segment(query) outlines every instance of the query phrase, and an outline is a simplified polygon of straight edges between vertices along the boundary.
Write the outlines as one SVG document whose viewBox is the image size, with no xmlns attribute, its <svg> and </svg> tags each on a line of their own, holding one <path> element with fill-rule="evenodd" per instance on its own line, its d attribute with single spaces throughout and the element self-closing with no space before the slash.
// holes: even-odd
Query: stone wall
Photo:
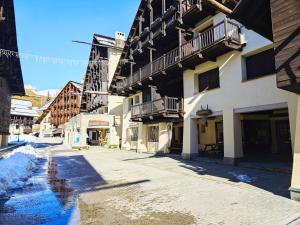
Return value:
<svg viewBox="0 0 300 225">
<path fill-rule="evenodd" d="M 7 145 L 7 137 L 9 134 L 10 117 L 11 99 L 10 93 L 7 81 L 4 78 L 0 77 L 0 137 L 1 135 L 0 147 L 3 147 Z"/>
</svg>

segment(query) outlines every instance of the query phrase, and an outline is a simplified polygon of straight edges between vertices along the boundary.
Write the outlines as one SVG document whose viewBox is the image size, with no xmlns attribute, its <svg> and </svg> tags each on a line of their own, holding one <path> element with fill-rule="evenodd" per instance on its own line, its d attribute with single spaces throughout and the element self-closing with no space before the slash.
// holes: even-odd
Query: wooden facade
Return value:
<svg viewBox="0 0 300 225">
<path fill-rule="evenodd" d="M 45 110 L 38 120 L 37 123 L 39 123 L 50 113 L 49 121 L 47 121 L 56 127 L 58 127 L 69 121 L 72 117 L 74 117 L 80 113 L 81 97 L 82 89 L 82 85 L 78 83 L 70 81 L 62 90 L 59 94 L 50 105 L 47 110 Z"/>
<path fill-rule="evenodd" d="M 13 0 L 0 1 L 0 147 L 7 145 L 7 137 L 9 134 L 10 117 L 11 101 L 11 95 L 23 95 L 25 94 L 20 61 L 20 59 L 6 51 L 7 50 L 18 52 L 17 37 L 15 21 L 15 16 Z"/>
<path fill-rule="evenodd" d="M 196 34 L 191 32 L 199 22 L 216 13 L 215 9 L 209 1 L 191 0 L 142 0 L 136 15 L 110 89 L 111 92 L 122 96 L 129 96 L 139 92 L 143 92 L 143 101 L 140 105 L 133 108 L 132 115 L 132 120 L 145 121 L 155 121 L 176 118 L 181 120 L 183 111 L 182 103 L 183 93 L 183 71 L 187 69 L 194 69 L 196 65 L 209 61 L 213 61 L 219 56 L 227 52 L 234 50 L 238 50 L 242 48 L 239 25 L 227 19 Z M 226 7 L 232 7 L 232 1 L 227 1 Z"/>
<path fill-rule="evenodd" d="M 90 54 L 89 62 L 84 80 L 81 108 L 81 112 L 89 112 L 97 110 L 102 109 L 107 112 L 108 100 L 108 56 L 109 58 L 108 48 L 115 46 L 115 39 L 101 35 L 95 34 L 93 38 L 92 46 Z"/>
<path fill-rule="evenodd" d="M 277 81 L 278 87 L 286 90 L 300 94 L 300 0 L 271 0 L 271 11 L 273 28 L 273 32 L 275 48 L 275 56 L 277 77 Z"/>
<path fill-rule="evenodd" d="M 0 52 L 1 50 L 0 59 L 0 76 L 6 79 L 8 83 L 11 95 L 25 95 L 22 73 L 21 69 L 20 60 L 16 55 L 4 51 L 6 50 L 18 52 L 17 37 L 15 19 L 14 5 L 13 0 L 5 0 L 5 5 L 3 1 L 0 2 Z"/>
</svg>

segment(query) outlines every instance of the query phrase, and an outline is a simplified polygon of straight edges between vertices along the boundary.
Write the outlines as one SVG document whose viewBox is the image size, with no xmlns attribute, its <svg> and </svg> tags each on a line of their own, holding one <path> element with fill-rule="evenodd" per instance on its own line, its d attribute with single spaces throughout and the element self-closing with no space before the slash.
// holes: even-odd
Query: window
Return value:
<svg viewBox="0 0 300 225">
<path fill-rule="evenodd" d="M 250 56 L 246 58 L 247 78 L 247 80 L 265 76 L 270 75 L 275 73 L 275 64 L 274 49 L 269 49 L 269 50 Z"/>
<path fill-rule="evenodd" d="M 138 141 L 138 127 L 132 127 L 131 130 L 131 141 L 136 141 L 134 142 Z"/>
<path fill-rule="evenodd" d="M 128 101 L 128 106 L 129 112 L 132 108 L 133 104 L 133 98 L 129 98 Z"/>
<path fill-rule="evenodd" d="M 139 96 L 135 96 L 134 100 L 135 99 L 134 101 L 136 106 L 137 105 L 140 104 L 140 100 Z"/>
<path fill-rule="evenodd" d="M 213 89 L 218 88 L 220 87 L 219 76 L 219 69 L 214 69 L 209 71 L 208 71 L 199 75 L 199 92 L 203 92 L 204 91 Z"/>
<path fill-rule="evenodd" d="M 159 138 L 159 127 L 157 126 L 151 126 L 149 127 L 148 128 L 148 142 L 158 142 Z"/>
</svg>

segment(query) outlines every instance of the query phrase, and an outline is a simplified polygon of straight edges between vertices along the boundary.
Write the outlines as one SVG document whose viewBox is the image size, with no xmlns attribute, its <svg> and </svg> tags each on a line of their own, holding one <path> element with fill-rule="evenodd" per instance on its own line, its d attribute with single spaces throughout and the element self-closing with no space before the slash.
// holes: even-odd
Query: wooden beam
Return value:
<svg viewBox="0 0 300 225">
<path fill-rule="evenodd" d="M 227 7 L 220 3 L 215 0 L 205 0 L 206 2 L 217 10 L 227 15 L 231 14 L 233 11 Z"/>
<path fill-rule="evenodd" d="M 0 22 L 5 20 L 6 18 L 2 15 L 4 15 L 4 10 L 2 5 L 0 8 Z"/>
</svg>

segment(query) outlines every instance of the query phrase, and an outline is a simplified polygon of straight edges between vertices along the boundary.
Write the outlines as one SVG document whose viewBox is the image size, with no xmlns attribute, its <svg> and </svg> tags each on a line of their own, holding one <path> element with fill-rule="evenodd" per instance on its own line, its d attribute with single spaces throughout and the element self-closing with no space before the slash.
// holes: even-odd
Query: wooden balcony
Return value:
<svg viewBox="0 0 300 225">
<path fill-rule="evenodd" d="M 156 75 L 181 72 L 185 69 L 194 69 L 195 66 L 210 60 L 215 60 L 219 56 L 233 50 L 238 50 L 242 48 L 241 37 L 239 25 L 227 20 L 225 20 L 220 23 L 198 35 L 180 46 L 170 51 L 133 73 L 128 77 L 117 83 L 116 88 L 119 93 L 123 92 L 127 89 L 131 89 L 142 85 L 142 83 L 153 79 Z"/>
<path fill-rule="evenodd" d="M 204 4 L 202 0 L 183 0 L 182 3 L 181 7 L 183 23 L 187 26 L 190 27 L 194 27 L 198 22 L 215 13 L 215 10 L 211 7 L 206 4 Z"/>
<path fill-rule="evenodd" d="M 134 121 L 143 121 L 159 119 L 165 118 L 166 119 L 174 119 L 182 117 L 183 109 L 183 101 L 177 98 L 169 97 L 164 97 L 160 99 L 159 99 L 149 102 L 133 106 L 131 110 L 131 120 Z"/>
<path fill-rule="evenodd" d="M 103 106 L 107 106 L 108 104 L 108 95 L 104 95 L 100 94 L 102 95 L 98 95 L 90 100 L 91 101 L 88 101 L 87 105 L 87 109 L 88 111 L 92 111 L 97 109 Z"/>
</svg>

